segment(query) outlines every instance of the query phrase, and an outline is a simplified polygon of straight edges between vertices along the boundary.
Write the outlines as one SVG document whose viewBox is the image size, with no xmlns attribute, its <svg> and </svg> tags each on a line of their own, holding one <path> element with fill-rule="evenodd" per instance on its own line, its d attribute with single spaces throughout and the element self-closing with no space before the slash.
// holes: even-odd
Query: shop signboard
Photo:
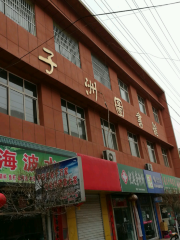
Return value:
<svg viewBox="0 0 180 240">
<path fill-rule="evenodd" d="M 142 170 L 144 171 L 144 175 L 145 179 L 148 192 L 149 193 L 157 193 L 161 194 L 164 193 L 164 189 L 162 180 L 161 175 L 160 173 L 150 171 L 146 170 Z"/>
<path fill-rule="evenodd" d="M 146 183 L 145 182 L 143 170 L 141 169 L 136 168 L 120 164 L 117 164 L 118 166 L 119 175 L 121 184 L 122 192 L 132 192 L 143 193 L 147 193 Z"/>
<path fill-rule="evenodd" d="M 85 201 L 85 194 L 83 177 L 81 157 L 77 156 L 72 158 L 47 166 L 35 170 L 36 174 L 35 186 L 36 192 L 36 198 L 40 200 L 44 199 L 44 202 L 48 204 L 49 201 L 55 196 L 57 191 L 60 190 L 60 195 L 58 195 L 58 202 L 56 202 L 57 206 L 61 206 L 69 204 L 76 204 Z M 44 189 L 46 190 L 46 194 L 44 196 Z M 45 184 L 42 184 L 43 180 Z"/>
<path fill-rule="evenodd" d="M 0 145 L 0 183 L 3 182 L 17 182 L 19 177 L 24 178 L 24 180 L 28 180 L 27 178 L 33 178 L 29 180 L 32 180 L 34 179 L 34 175 L 33 172 L 38 166 L 42 166 L 47 165 L 54 163 L 59 162 L 67 158 L 67 157 L 63 156 L 55 155 L 49 153 L 45 153 L 32 150 L 24 149 L 21 148 L 8 146 Z"/>
<path fill-rule="evenodd" d="M 180 179 L 173 176 L 165 175 L 166 174 L 161 174 L 164 187 L 165 194 L 166 193 L 180 193 Z"/>
</svg>

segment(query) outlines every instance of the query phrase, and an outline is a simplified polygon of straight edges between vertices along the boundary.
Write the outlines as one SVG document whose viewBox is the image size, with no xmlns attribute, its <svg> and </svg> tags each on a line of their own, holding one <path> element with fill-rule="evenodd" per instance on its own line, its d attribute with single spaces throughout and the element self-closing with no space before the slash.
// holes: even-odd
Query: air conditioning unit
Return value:
<svg viewBox="0 0 180 240">
<path fill-rule="evenodd" d="M 115 152 L 108 150 L 104 150 L 103 153 L 103 159 L 110 160 L 108 161 L 116 162 L 116 156 Z"/>
<path fill-rule="evenodd" d="M 145 169 L 149 171 L 153 171 L 153 169 L 152 164 L 146 163 L 145 165 Z"/>
</svg>

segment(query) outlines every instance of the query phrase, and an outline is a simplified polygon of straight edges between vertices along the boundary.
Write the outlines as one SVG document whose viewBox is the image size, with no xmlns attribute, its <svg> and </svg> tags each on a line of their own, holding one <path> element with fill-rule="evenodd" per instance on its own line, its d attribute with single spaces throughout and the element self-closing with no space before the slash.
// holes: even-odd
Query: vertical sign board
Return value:
<svg viewBox="0 0 180 240">
<path fill-rule="evenodd" d="M 130 192 L 143 193 L 147 193 L 146 183 L 145 182 L 143 170 L 137 168 L 131 167 L 125 165 L 119 164 L 117 164 L 118 166 L 119 175 L 122 189 L 122 192 Z"/>
<path fill-rule="evenodd" d="M 161 174 L 164 187 L 164 192 L 167 193 L 178 193 L 179 191 L 179 189 L 180 181 L 176 178 L 175 177 L 163 174 Z"/>
<path fill-rule="evenodd" d="M 146 170 L 142 170 L 144 171 L 144 175 L 147 187 L 148 193 L 160 193 L 160 194 L 164 193 L 164 189 L 162 180 L 161 175 L 160 173 L 153 172 Z"/>
<path fill-rule="evenodd" d="M 43 184 L 41 184 L 41 179 L 45 179 L 44 180 L 46 184 L 46 178 L 48 179 L 47 182 L 48 186 L 45 189 L 47 194 L 45 196 L 44 202 L 52 201 L 51 200 L 56 193 L 57 189 L 57 187 L 59 187 L 61 194 L 60 192 L 59 200 L 57 204 L 57 206 L 62 206 L 72 204 L 76 204 L 85 201 L 85 194 L 83 177 L 81 157 L 77 156 L 48 166 L 46 166 L 36 170 L 36 178 L 35 185 L 37 201 L 39 198 L 41 201 L 44 196 L 42 194 L 42 190 Z M 51 176 L 50 181 L 49 180 L 49 176 Z"/>
<path fill-rule="evenodd" d="M 15 147 L 0 145 L 0 183 L 3 182 L 17 182 L 19 174 L 20 176 L 21 174 L 21 178 L 24 177 L 24 180 L 29 180 L 25 178 L 29 178 L 32 174 L 32 178 L 34 178 L 34 174 L 33 173 L 35 168 L 39 166 L 48 165 L 54 163 L 59 162 L 65 159 L 67 159 L 68 158 L 64 156 L 54 155 L 55 154 L 41 152 Z"/>
</svg>

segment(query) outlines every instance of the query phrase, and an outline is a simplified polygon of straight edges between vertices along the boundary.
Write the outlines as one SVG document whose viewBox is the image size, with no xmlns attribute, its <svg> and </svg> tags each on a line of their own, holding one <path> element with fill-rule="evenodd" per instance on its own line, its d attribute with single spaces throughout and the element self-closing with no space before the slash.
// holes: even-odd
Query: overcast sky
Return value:
<svg viewBox="0 0 180 240">
<path fill-rule="evenodd" d="M 180 17 L 180 2 L 175 4 L 161 7 L 152 8 L 148 9 L 102 16 L 98 17 L 104 25 L 113 35 L 140 64 L 165 91 L 170 112 L 178 147 L 180 147 L 180 91 L 179 93 L 180 85 L 180 33 L 179 29 Z M 113 0 L 81 0 L 94 14 L 134 9 L 150 6 L 156 6 L 170 3 L 174 3 L 177 1 L 167 0 Z"/>
</svg>

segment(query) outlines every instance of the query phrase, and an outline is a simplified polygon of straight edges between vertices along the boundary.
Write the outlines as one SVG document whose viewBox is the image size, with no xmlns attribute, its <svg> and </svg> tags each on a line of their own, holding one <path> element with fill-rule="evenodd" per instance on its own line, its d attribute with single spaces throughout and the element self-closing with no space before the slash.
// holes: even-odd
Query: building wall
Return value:
<svg viewBox="0 0 180 240">
<path fill-rule="evenodd" d="M 150 88 L 148 83 L 142 80 L 136 72 L 131 68 L 98 36 L 93 32 L 91 27 L 85 25 L 83 20 L 77 22 L 75 25 L 68 29 L 70 34 L 79 41 L 79 46 L 81 62 L 81 68 L 79 68 L 55 51 L 53 27 L 53 19 L 63 27 L 68 25 L 69 21 L 73 21 L 78 18 L 77 14 L 62 1 L 57 0 L 54 7 L 50 1 L 43 1 L 35 4 L 35 11 L 37 32 L 37 36 L 32 35 L 0 12 L 0 50 L 1 55 L 0 66 L 17 75 L 36 84 L 38 88 L 39 124 L 35 124 L 13 117 L 0 113 L 0 134 L 6 136 L 68 150 L 100 158 L 102 158 L 102 151 L 106 149 L 103 143 L 100 118 L 107 119 L 108 113 L 105 103 L 106 101 L 110 114 L 110 122 L 115 124 L 118 147 L 118 151 L 113 150 L 116 154 L 117 162 L 131 166 L 144 169 L 144 164 L 150 162 L 147 147 L 146 140 L 155 143 L 155 147 L 157 163 L 152 163 L 154 171 L 170 175 L 175 175 L 179 176 L 178 170 L 175 172 L 174 168 L 179 169 L 180 166 L 177 148 L 164 93 L 156 94 L 156 90 Z M 65 134 L 64 135 L 61 108 L 61 97 L 81 107 L 85 110 L 87 134 L 88 138 L 87 141 Z M 96 53 L 99 58 L 107 63 L 109 69 L 112 91 L 94 79 L 91 57 L 91 52 Z M 118 77 L 129 86 L 130 104 L 122 99 L 124 110 L 124 118 L 120 118 L 117 114 L 114 105 L 114 96 L 121 99 L 118 84 Z M 127 131 L 137 134 L 139 143 L 141 158 L 133 157 L 131 154 L 127 135 Z M 43 51 L 43 47 L 45 47 L 54 53 L 53 61 L 58 65 L 50 76 L 44 71 L 50 67 L 46 64 L 38 59 L 39 55 L 47 58 L 47 54 Z M 98 94 L 96 103 L 94 94 L 86 96 L 85 78 L 97 83 Z M 158 130 L 158 137 L 155 136 L 152 127 L 152 122 L 155 122 L 152 110 L 152 105 L 159 109 L 160 124 L 156 123 Z M 147 115 L 140 112 L 138 101 L 137 94 L 145 98 Z M 161 146 L 165 147 L 168 151 L 170 167 L 165 167 L 161 151 Z M 143 129 L 139 128 L 136 116 L 137 111 L 141 114 L 143 123 Z M 65 13 L 63 15 L 60 10 Z"/>
</svg>

